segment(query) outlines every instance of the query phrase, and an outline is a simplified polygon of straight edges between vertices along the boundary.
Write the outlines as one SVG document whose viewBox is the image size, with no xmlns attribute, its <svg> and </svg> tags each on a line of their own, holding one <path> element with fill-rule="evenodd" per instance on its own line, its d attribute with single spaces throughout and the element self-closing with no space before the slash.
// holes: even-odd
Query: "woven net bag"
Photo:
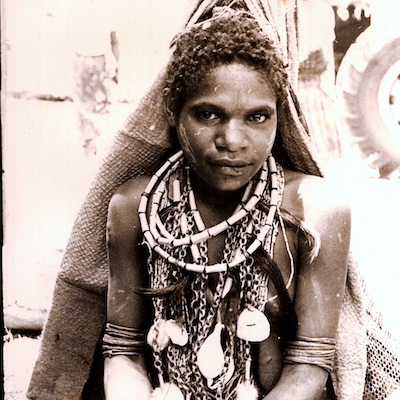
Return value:
<svg viewBox="0 0 400 400">
<path fill-rule="evenodd" d="M 383 315 L 376 308 L 371 298 L 367 305 L 366 321 L 367 329 L 367 366 L 363 400 L 384 400 L 395 390 L 400 388 L 400 342 L 384 328 Z"/>
</svg>

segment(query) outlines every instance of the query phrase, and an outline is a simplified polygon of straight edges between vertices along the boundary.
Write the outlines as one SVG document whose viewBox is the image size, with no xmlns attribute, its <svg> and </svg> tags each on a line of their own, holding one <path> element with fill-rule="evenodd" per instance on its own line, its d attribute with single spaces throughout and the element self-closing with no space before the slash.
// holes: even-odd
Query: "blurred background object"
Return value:
<svg viewBox="0 0 400 400">
<path fill-rule="evenodd" d="M 315 145 L 322 169 L 328 170 L 330 163 L 342 158 L 342 147 L 336 126 L 334 109 L 335 99 L 335 62 L 333 45 L 335 40 L 335 14 L 333 9 L 325 0 L 299 0 L 298 5 L 299 79 L 298 84 L 298 97 L 308 122 L 311 138 Z"/>
<path fill-rule="evenodd" d="M 74 89 L 73 100 L 77 110 L 78 126 L 80 133 L 80 139 L 86 157 L 96 155 L 96 138 L 101 134 L 100 129 L 102 117 L 108 114 L 112 100 L 112 96 L 118 81 L 118 64 L 119 54 L 118 41 L 116 35 L 116 25 L 115 6 L 107 0 L 80 0 L 72 9 L 69 18 L 68 30 L 70 33 L 73 55 Z"/>
<path fill-rule="evenodd" d="M 344 138 L 351 147 L 357 151 L 357 155 L 376 172 L 379 177 L 388 178 L 400 175 L 400 26 L 399 22 L 400 10 L 400 3 L 396 0 L 371 0 L 363 2 L 357 1 L 348 15 L 357 21 L 369 21 L 369 26 L 365 29 L 364 24 L 360 25 L 363 31 L 349 47 L 338 67 L 336 84 L 338 100 L 337 99 L 338 122 Z"/>
</svg>

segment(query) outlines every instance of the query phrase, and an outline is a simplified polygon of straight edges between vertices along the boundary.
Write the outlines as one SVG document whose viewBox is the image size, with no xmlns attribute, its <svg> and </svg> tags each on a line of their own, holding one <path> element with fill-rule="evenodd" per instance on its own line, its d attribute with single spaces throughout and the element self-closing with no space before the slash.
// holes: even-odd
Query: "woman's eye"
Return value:
<svg viewBox="0 0 400 400">
<path fill-rule="evenodd" d="M 262 123 L 266 121 L 269 117 L 267 114 L 254 114 L 250 116 L 249 117 L 249 121 L 257 123 Z"/>
<path fill-rule="evenodd" d="M 205 121 L 216 120 L 218 117 L 218 115 L 213 112 L 209 111 L 200 111 L 197 113 L 197 117 L 201 120 Z"/>
</svg>

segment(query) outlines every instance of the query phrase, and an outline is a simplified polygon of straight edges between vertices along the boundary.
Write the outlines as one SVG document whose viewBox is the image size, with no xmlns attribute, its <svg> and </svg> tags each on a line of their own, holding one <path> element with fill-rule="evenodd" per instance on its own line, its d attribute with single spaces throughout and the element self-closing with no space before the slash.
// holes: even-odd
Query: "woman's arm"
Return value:
<svg viewBox="0 0 400 400">
<path fill-rule="evenodd" d="M 301 277 L 302 284 L 297 286 L 294 302 L 294 306 L 298 321 L 297 337 L 316 339 L 335 339 L 345 287 L 350 238 L 350 211 L 347 202 L 341 199 L 337 189 L 319 178 L 307 178 L 292 188 L 291 197 L 286 205 L 305 221 L 313 226 L 320 236 L 321 244 L 319 253 L 314 260 L 309 260 L 310 248 L 304 237 L 299 239 L 300 260 L 297 269 L 297 278 Z M 287 399 L 306 400 L 320 399 L 328 377 L 328 371 L 320 366 L 301 361 L 284 365 L 282 374 L 277 384 L 263 400 L 283 400 Z"/>
<path fill-rule="evenodd" d="M 113 196 L 110 203 L 107 224 L 107 242 L 109 265 L 109 280 L 107 304 L 107 322 L 117 327 L 130 328 L 135 328 L 135 332 L 146 330 L 149 316 L 149 304 L 136 290 L 147 286 L 147 269 L 140 252 L 141 233 L 137 210 L 141 195 L 148 179 L 142 178 L 129 181 L 120 187 Z M 152 391 L 151 384 L 147 375 L 145 355 L 121 355 L 105 356 L 104 379 L 106 400 L 145 400 L 149 399 Z"/>
</svg>

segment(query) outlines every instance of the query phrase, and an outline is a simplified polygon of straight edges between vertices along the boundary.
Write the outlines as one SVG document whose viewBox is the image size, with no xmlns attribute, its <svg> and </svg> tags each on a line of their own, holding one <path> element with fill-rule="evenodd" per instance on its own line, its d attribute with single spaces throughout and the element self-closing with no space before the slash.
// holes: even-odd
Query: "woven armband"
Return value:
<svg viewBox="0 0 400 400">
<path fill-rule="evenodd" d="M 136 356 L 144 354 L 146 350 L 145 331 L 140 329 L 125 327 L 109 323 L 107 323 L 103 337 L 102 344 L 103 357 L 110 357 L 118 355 Z"/>
<path fill-rule="evenodd" d="M 310 364 L 318 366 L 326 370 L 330 373 L 333 367 L 335 352 L 335 339 L 325 338 L 317 338 L 299 337 L 298 340 L 290 341 L 287 342 L 285 352 L 284 363 L 288 364 L 292 364 L 296 363 L 301 364 Z"/>
</svg>

